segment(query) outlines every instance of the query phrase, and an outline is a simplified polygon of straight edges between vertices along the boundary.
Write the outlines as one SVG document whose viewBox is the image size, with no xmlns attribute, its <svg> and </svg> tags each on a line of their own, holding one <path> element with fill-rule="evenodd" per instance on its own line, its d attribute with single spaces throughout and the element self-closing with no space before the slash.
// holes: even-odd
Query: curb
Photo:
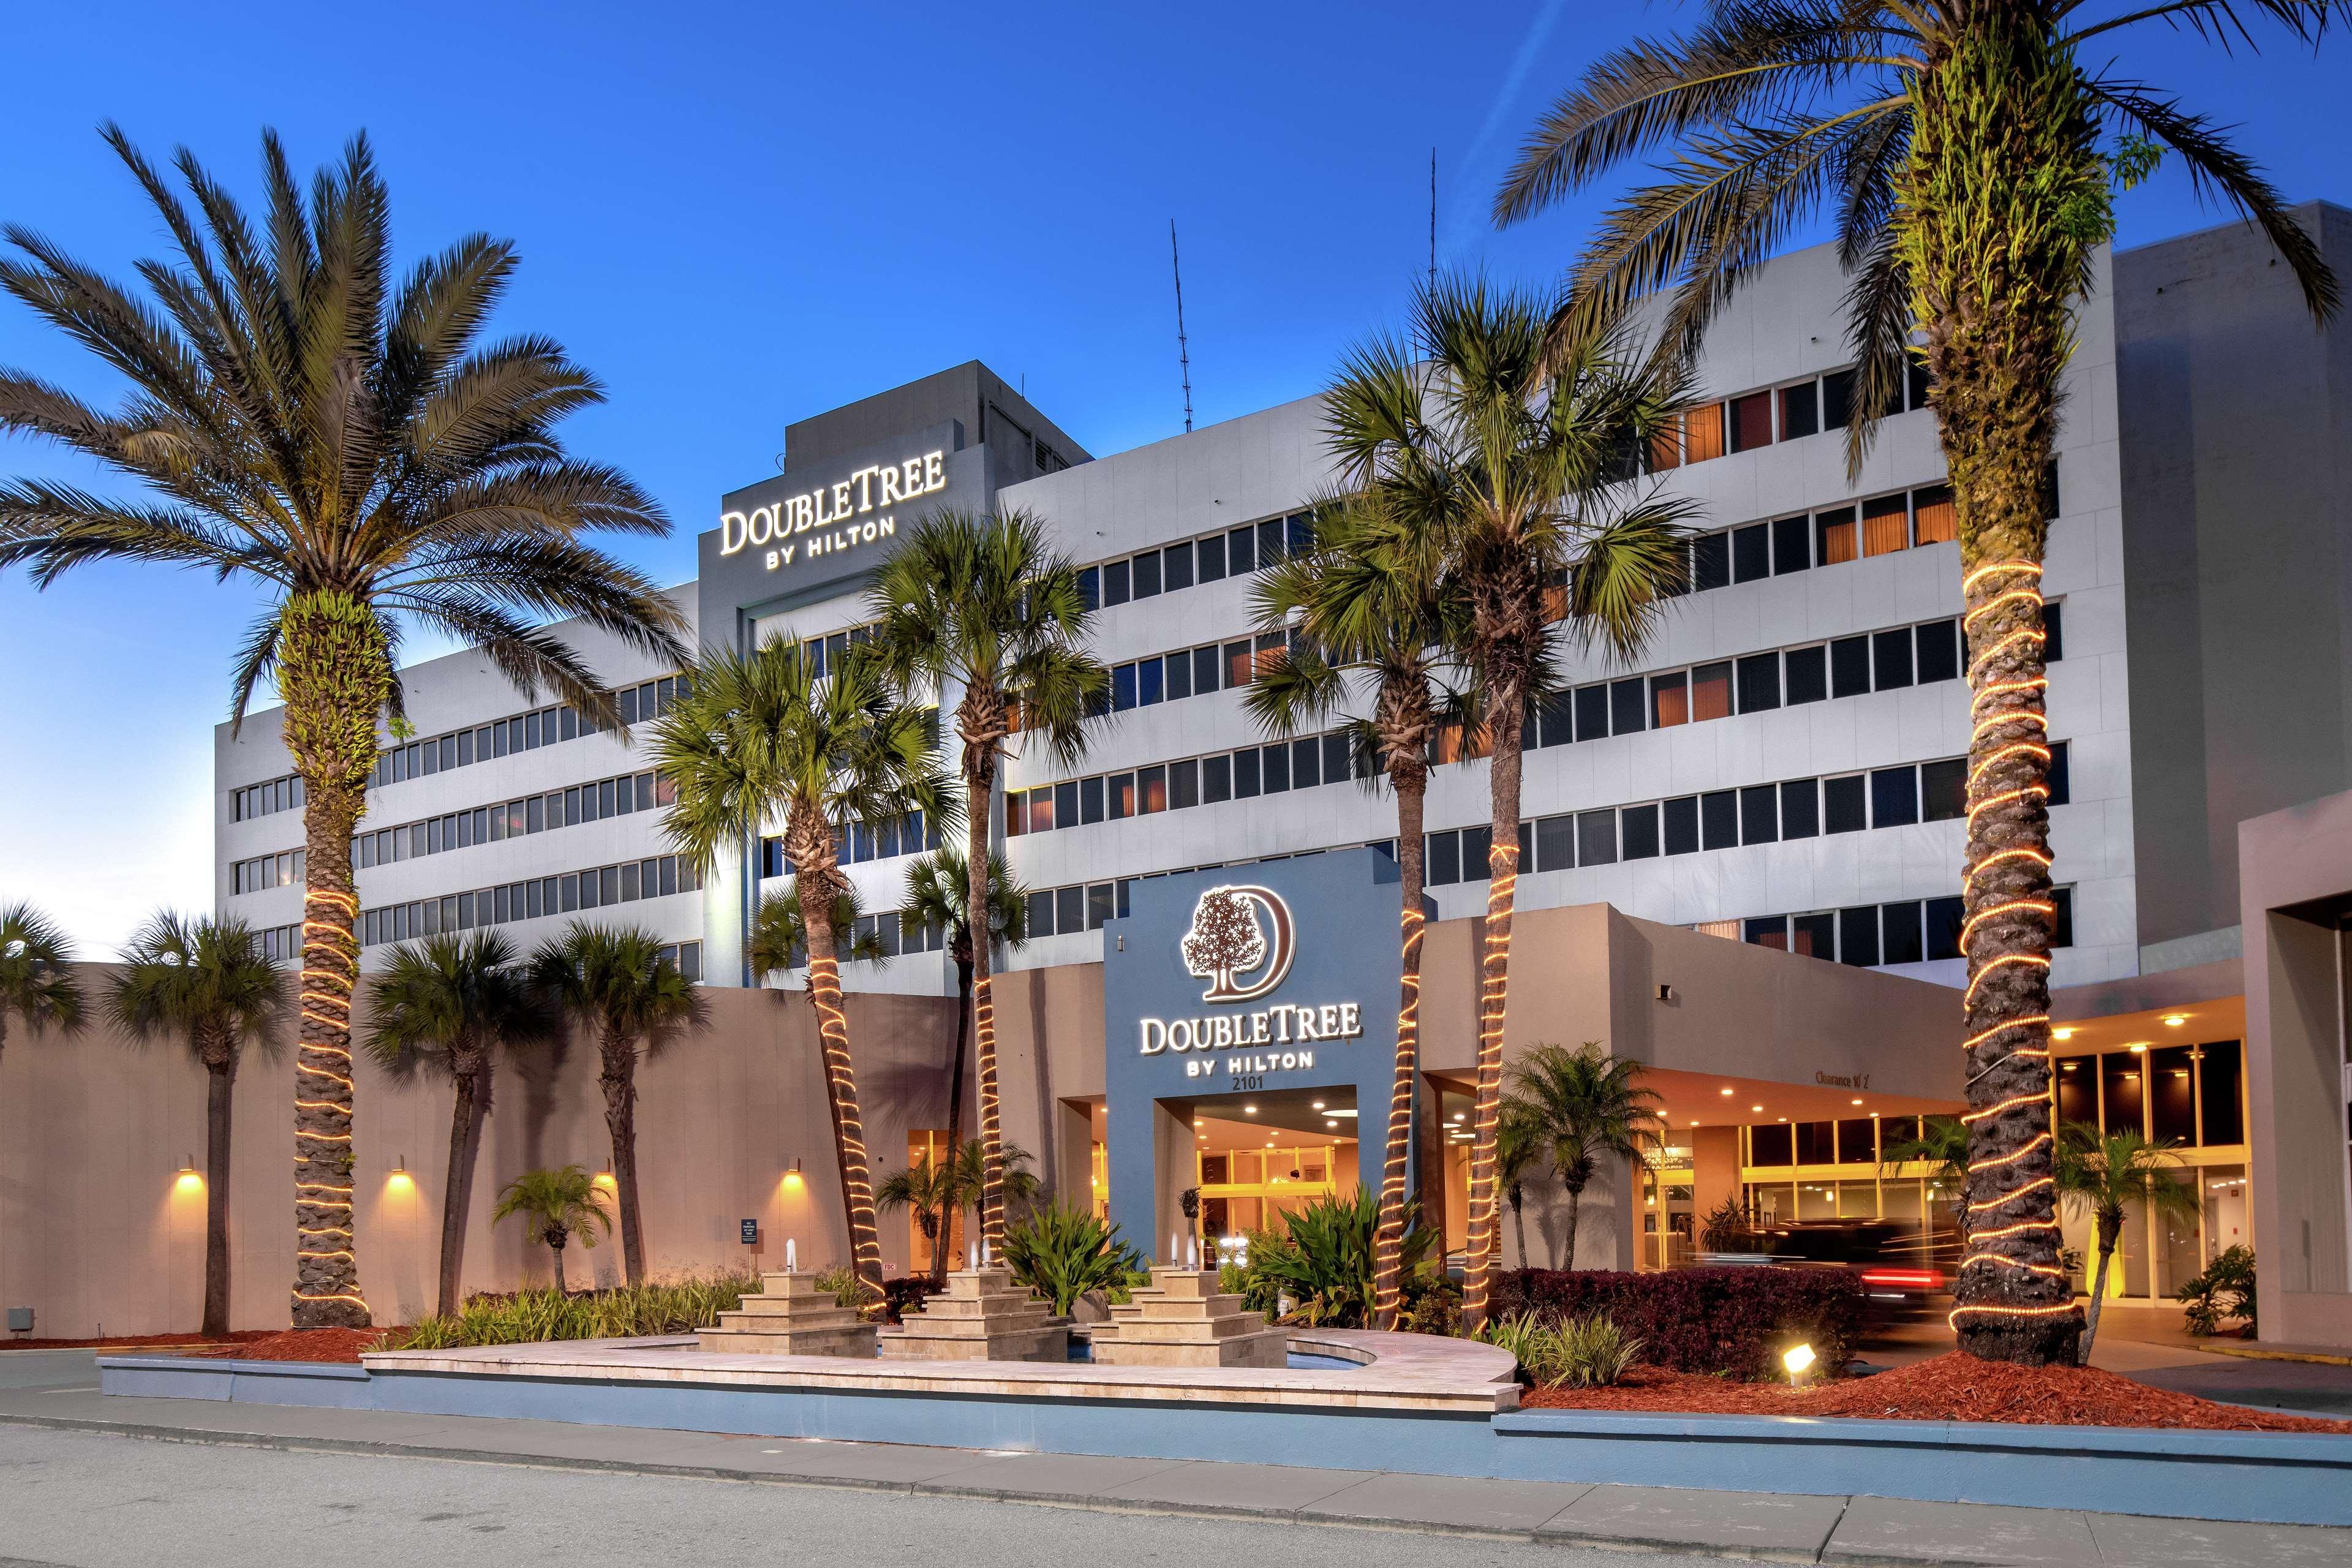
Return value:
<svg viewBox="0 0 2352 1568">
<path fill-rule="evenodd" d="M 2343 1354 L 2270 1349 L 2251 1343 L 2241 1346 L 2228 1346 L 2198 1342 L 2189 1347 L 2204 1353 L 2245 1359 L 2308 1363 L 2352 1368 L 2352 1354 Z"/>
</svg>

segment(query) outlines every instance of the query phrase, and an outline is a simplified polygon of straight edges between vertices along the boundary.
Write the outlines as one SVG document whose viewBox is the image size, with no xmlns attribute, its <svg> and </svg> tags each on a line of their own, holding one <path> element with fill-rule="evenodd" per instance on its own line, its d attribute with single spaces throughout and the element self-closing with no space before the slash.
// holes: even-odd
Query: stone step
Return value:
<svg viewBox="0 0 2352 1568">
<path fill-rule="evenodd" d="M 1240 1312 L 1207 1319 L 1173 1322 L 1147 1320 L 1130 1321 L 1096 1330 L 1097 1337 L 1108 1337 L 1122 1342 L 1205 1342 L 1268 1331 L 1262 1315 L 1253 1312 Z"/>
<path fill-rule="evenodd" d="M 725 1326 L 698 1331 L 698 1348 L 713 1353 L 745 1354 L 823 1355 L 870 1360 L 875 1354 L 875 1325 L 856 1324 L 837 1329 L 776 1331 Z"/>
<path fill-rule="evenodd" d="M 860 1320 L 856 1312 L 835 1308 L 823 1312 L 762 1312 L 748 1309 L 741 1310 L 722 1311 L 719 1315 L 719 1324 L 726 1327 L 771 1333 L 801 1331 L 816 1332 L 834 1331 L 858 1326 Z"/>
</svg>

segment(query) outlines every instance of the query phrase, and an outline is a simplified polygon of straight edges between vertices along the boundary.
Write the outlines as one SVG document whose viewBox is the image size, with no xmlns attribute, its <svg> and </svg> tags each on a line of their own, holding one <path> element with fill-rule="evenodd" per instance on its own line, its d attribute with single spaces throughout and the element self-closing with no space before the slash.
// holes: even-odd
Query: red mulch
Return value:
<svg viewBox="0 0 2352 1568">
<path fill-rule="evenodd" d="M 2098 1368 L 2031 1367 L 1987 1362 L 1955 1352 L 1886 1373 L 1794 1390 L 1776 1384 L 1743 1384 L 1641 1366 L 1611 1388 L 1524 1391 L 1524 1407 L 1699 1414 L 1790 1415 L 1858 1418 L 2352 1434 L 2352 1421 L 2301 1417 L 2225 1405 L 2147 1386 Z"/>
<path fill-rule="evenodd" d="M 268 1336 L 271 1331 L 240 1331 L 215 1337 L 194 1332 L 81 1339 L 59 1338 L 0 1338 L 0 1350 L 121 1349 L 184 1345 L 224 1346 L 247 1343 Z"/>
<path fill-rule="evenodd" d="M 285 1331 L 245 1339 L 235 1344 L 195 1353 L 232 1359 L 259 1361 L 358 1363 L 361 1352 L 383 1338 L 386 1330 L 328 1328 L 307 1331 Z"/>
</svg>

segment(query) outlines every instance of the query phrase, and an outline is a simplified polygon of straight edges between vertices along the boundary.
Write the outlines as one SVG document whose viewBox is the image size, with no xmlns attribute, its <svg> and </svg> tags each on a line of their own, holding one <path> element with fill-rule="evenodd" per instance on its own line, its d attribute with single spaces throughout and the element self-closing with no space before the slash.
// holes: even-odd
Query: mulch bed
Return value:
<svg viewBox="0 0 2352 1568">
<path fill-rule="evenodd" d="M 246 1344 L 270 1336 L 271 1331 L 239 1331 L 224 1335 L 209 1336 L 194 1332 L 81 1339 L 59 1338 L 0 1338 L 0 1350 L 134 1349 L 159 1346 L 224 1346 Z"/>
<path fill-rule="evenodd" d="M 1772 1415 L 1902 1420 L 1995 1422 L 2042 1425 L 2352 1434 L 2352 1421 L 2301 1417 L 2231 1405 L 2158 1389 L 2097 1368 L 2030 1367 L 1987 1362 L 1954 1352 L 1886 1373 L 1794 1390 L 1776 1384 L 1743 1384 L 1649 1367 L 1635 1367 L 1615 1386 L 1594 1389 L 1527 1390 L 1522 1394 L 1522 1407 L 1686 1414 Z"/>
<path fill-rule="evenodd" d="M 359 1364 L 360 1352 L 383 1338 L 386 1330 L 328 1328 L 307 1331 L 286 1331 L 244 1338 L 236 1343 L 193 1353 L 235 1360 Z"/>
</svg>

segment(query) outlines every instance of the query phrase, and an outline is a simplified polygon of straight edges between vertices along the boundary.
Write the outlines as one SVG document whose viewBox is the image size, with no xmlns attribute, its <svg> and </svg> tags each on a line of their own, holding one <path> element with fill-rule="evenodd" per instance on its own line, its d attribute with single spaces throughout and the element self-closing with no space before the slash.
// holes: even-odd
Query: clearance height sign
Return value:
<svg viewBox="0 0 2352 1568">
<path fill-rule="evenodd" d="M 1237 1121 L 1240 1108 L 1215 1103 L 1221 1097 L 1315 1089 L 1352 1089 L 1358 1109 L 1358 1178 L 1378 1184 L 1393 1068 L 1394 1023 L 1401 976 L 1398 922 L 1401 889 L 1392 865 L 1371 850 L 1353 850 L 1158 879 L 1135 886 L 1129 917 L 1105 926 L 1106 1082 L 1110 1213 L 1131 1242 L 1164 1259 L 1171 1234 L 1161 1219 L 1191 1180 L 1185 1149 L 1194 1104 Z"/>
</svg>

